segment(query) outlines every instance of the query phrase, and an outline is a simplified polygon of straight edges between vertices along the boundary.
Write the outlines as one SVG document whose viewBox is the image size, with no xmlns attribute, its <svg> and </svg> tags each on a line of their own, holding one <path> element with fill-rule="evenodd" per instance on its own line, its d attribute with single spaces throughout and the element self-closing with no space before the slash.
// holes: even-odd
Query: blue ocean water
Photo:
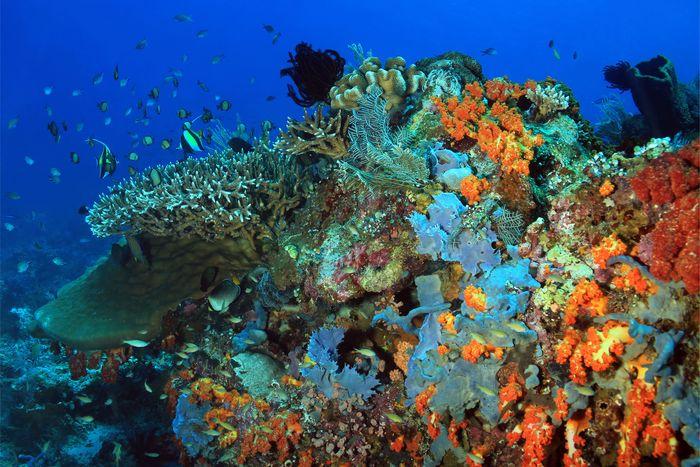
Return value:
<svg viewBox="0 0 700 467">
<path fill-rule="evenodd" d="M 570 85 L 580 102 L 583 115 L 594 122 L 599 116 L 593 101 L 611 93 L 601 75 L 603 66 L 623 60 L 635 63 L 662 52 L 673 61 L 680 81 L 687 82 L 698 73 L 698 2 L 676 1 L 662 7 L 655 1 L 502 2 L 492 6 L 473 2 L 401 3 L 362 1 L 347 6 L 308 1 L 255 3 L 230 1 L 154 1 L 145 6 L 139 1 L 95 2 L 85 0 L 53 2 L 32 1 L 2 2 L 2 168 L 0 181 L 3 192 L 13 191 L 22 194 L 20 203 L 3 199 L 3 216 L 19 216 L 31 210 L 44 211 L 59 219 L 71 219 L 79 226 L 78 206 L 89 203 L 115 179 L 99 180 L 94 161 L 99 149 L 89 148 L 84 141 L 89 135 L 109 143 L 114 153 L 124 156 L 131 150 L 127 131 L 153 136 L 157 144 L 164 137 L 177 138 L 182 123 L 175 114 L 182 107 L 198 115 L 204 105 L 215 110 L 215 94 L 233 103 L 229 112 L 215 112 L 225 125 L 235 125 L 237 113 L 244 124 L 255 129 L 264 118 L 282 127 L 288 116 L 300 116 L 300 110 L 286 95 L 287 80 L 279 78 L 279 70 L 287 65 L 288 52 L 301 40 L 317 48 L 338 50 L 347 60 L 353 59 L 348 44 L 359 43 L 379 57 L 404 56 L 409 63 L 453 49 L 479 58 L 486 76 L 507 76 L 516 81 L 553 77 Z M 136 105 L 156 85 L 161 91 L 162 114 L 147 127 L 133 123 L 138 116 Z M 165 152 L 156 144 L 147 149 L 140 146 L 138 168 L 179 158 L 175 149 Z M 170 98 L 171 86 L 163 80 L 175 68 L 183 72 L 177 98 Z M 57 145 L 46 127 L 50 120 L 70 125 Z M 114 65 L 119 65 L 120 77 L 130 80 L 123 89 L 111 78 Z M 282 34 L 275 45 L 262 25 L 271 24 Z M 62 172 L 60 185 L 47 181 L 51 166 Z M 181 23 L 172 19 L 178 12 L 191 15 L 193 22 Z M 562 59 L 555 59 L 547 41 L 554 40 Z M 496 56 L 480 56 L 480 51 L 489 47 L 497 49 Z M 127 176 L 127 163 L 122 163 L 114 178 Z M 72 166 L 69 152 L 77 151 L 82 161 Z M 93 86 L 92 77 L 104 72 L 104 82 Z M 96 103 L 107 100 L 109 112 L 101 113 Z M 8 129 L 8 120 L 20 117 L 16 129 Z M 215 66 L 210 59 L 221 53 L 226 57 Z M 146 38 L 146 49 L 135 50 L 136 43 Z M 197 85 L 199 79 L 211 90 L 206 94 Z M 22 160 L 28 155 L 37 163 L 30 167 Z M 54 87 L 50 96 L 43 95 L 44 86 Z M 207 29 L 206 37 L 197 39 L 196 32 Z M 86 125 L 81 133 L 74 131 L 80 121 Z M 84 90 L 80 97 L 70 96 L 74 89 Z M 123 116 L 128 107 L 135 109 L 130 118 Z M 628 95 L 624 95 L 630 111 L 634 108 Z M 104 125 L 105 116 L 113 118 L 109 127 Z M 53 109 L 53 117 L 46 116 L 47 105 Z"/>
<path fill-rule="evenodd" d="M 570 87 L 580 103 L 582 115 L 593 123 L 603 117 L 596 100 L 618 94 L 628 111 L 637 112 L 630 93 L 619 94 L 603 79 L 602 68 L 623 59 L 633 64 L 662 53 L 672 61 L 680 82 L 693 81 L 700 69 L 700 2 L 684 0 L 663 3 L 649 0 L 533 1 L 471 2 L 467 1 L 403 2 L 354 1 L 334 3 L 316 0 L 251 2 L 228 0 L 174 1 L 8 0 L 0 2 L 0 265 L 1 283 L 0 324 L 6 333 L 17 333 L 17 319 L 9 310 L 18 306 L 34 309 L 53 298 L 60 287 L 80 274 L 110 247 L 111 240 L 94 238 L 78 208 L 90 205 L 115 182 L 129 176 L 129 165 L 140 171 L 153 165 L 177 161 L 183 156 L 177 148 L 184 121 L 176 115 L 181 108 L 197 117 L 206 106 L 227 129 L 242 123 L 259 134 L 260 123 L 269 119 L 275 128 L 283 128 L 288 117 L 300 118 L 303 110 L 286 95 L 290 80 L 279 76 L 296 44 L 305 41 L 315 48 L 336 50 L 352 63 L 350 44 L 359 44 L 381 58 L 401 55 L 409 63 L 449 51 L 458 51 L 478 59 L 486 77 L 507 76 L 515 82 L 552 77 Z M 96 162 L 101 148 L 87 145 L 88 137 L 108 143 L 120 163 L 114 175 L 100 179 Z M 156 104 L 148 108 L 149 124 L 144 126 L 138 100 L 146 104 L 153 88 L 160 90 Z M 57 143 L 46 126 L 57 123 L 61 137 Z M 137 145 L 146 135 L 154 139 L 152 146 Z M 232 103 L 228 111 L 216 108 L 223 100 Z M 162 150 L 161 140 L 170 139 L 172 147 Z M 137 152 L 139 161 L 129 161 L 126 154 Z M 109 105 L 105 113 L 98 108 L 101 101 Z M 186 22 L 174 19 L 175 15 L 188 15 Z M 71 152 L 78 153 L 79 163 L 71 161 Z M 180 85 L 175 89 L 171 76 L 177 76 Z M 117 80 L 112 76 L 116 66 L 120 72 Z M 51 180 L 54 168 L 61 172 Z M 101 83 L 92 82 L 101 73 Z M 492 47 L 494 54 L 481 53 Z"/>
</svg>

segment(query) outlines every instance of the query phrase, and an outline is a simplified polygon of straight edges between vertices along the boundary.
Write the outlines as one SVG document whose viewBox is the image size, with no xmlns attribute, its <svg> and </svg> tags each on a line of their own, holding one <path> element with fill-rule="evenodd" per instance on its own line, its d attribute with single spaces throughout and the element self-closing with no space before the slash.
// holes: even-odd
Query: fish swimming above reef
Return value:
<svg viewBox="0 0 700 467">
<path fill-rule="evenodd" d="M 47 127 L 50 133 L 53 137 L 56 143 L 60 141 L 59 127 L 55 121 L 51 121 L 48 125 Z"/>
<path fill-rule="evenodd" d="M 264 24 L 263 27 L 264 30 L 269 33 L 273 33 L 274 32 L 274 28 L 273 26 L 268 24 Z"/>
<path fill-rule="evenodd" d="M 148 40 L 144 38 L 137 42 L 135 46 L 135 49 L 140 50 L 142 50 L 146 48 L 148 43 L 147 41 Z"/>
<path fill-rule="evenodd" d="M 93 141 L 100 144 L 104 147 L 97 160 L 98 171 L 100 179 L 104 179 L 107 175 L 112 175 L 116 170 L 117 164 L 117 160 L 107 145 L 101 141 L 94 138 L 90 138 L 87 142 Z"/>
<path fill-rule="evenodd" d="M 204 148 L 201 137 L 196 132 L 192 130 L 190 122 L 185 122 L 181 136 L 180 140 L 181 142 L 181 147 L 185 155 L 192 154 L 198 152 L 202 152 Z"/>
<path fill-rule="evenodd" d="M 103 79 L 104 74 L 101 72 L 95 75 L 94 76 L 92 80 L 93 85 L 97 85 L 101 83 Z"/>
<path fill-rule="evenodd" d="M 492 47 L 490 47 L 482 50 L 481 51 L 481 55 L 490 56 L 494 56 L 498 54 L 498 50 Z"/>
<path fill-rule="evenodd" d="M 207 35 L 208 31 L 207 29 L 202 29 L 204 30 L 200 30 L 196 33 L 196 37 L 202 39 L 200 38 L 204 38 Z"/>
<path fill-rule="evenodd" d="M 20 273 L 25 273 L 29 268 L 30 262 L 28 261 L 20 261 L 17 266 L 17 272 Z"/>
</svg>

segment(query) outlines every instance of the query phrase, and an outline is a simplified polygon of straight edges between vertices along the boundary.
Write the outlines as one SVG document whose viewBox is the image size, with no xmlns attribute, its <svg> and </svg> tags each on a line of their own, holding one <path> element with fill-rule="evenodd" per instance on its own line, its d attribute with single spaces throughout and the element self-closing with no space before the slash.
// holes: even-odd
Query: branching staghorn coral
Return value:
<svg viewBox="0 0 700 467">
<path fill-rule="evenodd" d="M 128 232 L 132 234 L 144 233 L 164 237 L 197 237 L 209 240 L 243 237 L 253 242 L 257 238 L 272 237 L 276 229 L 285 225 L 284 215 L 302 201 L 305 178 L 293 158 L 264 151 L 255 151 L 241 154 L 217 153 L 198 159 L 191 158 L 183 161 L 153 168 L 147 175 L 140 175 L 120 183 L 111 189 L 109 194 L 102 194 L 90 210 L 87 220 L 96 236 L 101 237 Z M 160 175 L 160 183 L 154 183 L 149 175 L 155 171 Z"/>
<path fill-rule="evenodd" d="M 333 159 L 340 159 L 346 156 L 348 152 L 348 143 L 346 139 L 348 126 L 348 119 L 341 112 L 324 119 L 322 106 L 319 106 L 312 116 L 304 109 L 304 121 L 298 121 L 288 117 L 286 132 L 281 131 L 274 147 L 290 155 L 297 156 L 310 153 L 325 155 Z"/>
<path fill-rule="evenodd" d="M 560 89 L 558 85 L 548 86 L 543 86 L 538 83 L 534 89 L 528 87 L 526 96 L 532 103 L 529 113 L 532 119 L 537 122 L 542 122 L 548 120 L 558 112 L 569 108 L 569 97 Z"/>
<path fill-rule="evenodd" d="M 375 57 L 367 57 L 356 70 L 344 76 L 330 89 L 329 95 L 332 109 L 350 110 L 359 108 L 359 100 L 375 85 L 381 88 L 387 111 L 393 111 L 402 105 L 405 98 L 421 89 L 425 83 L 425 74 L 412 65 L 407 68 L 405 59 L 397 57 L 387 59 L 383 67 L 379 58 Z"/>
<path fill-rule="evenodd" d="M 377 187 L 389 188 L 402 187 L 415 187 L 421 185 L 429 176 L 425 158 L 415 154 L 408 145 L 413 135 L 403 127 L 394 133 L 389 127 L 389 117 L 385 109 L 385 102 L 382 97 L 382 89 L 374 85 L 358 102 L 360 108 L 353 112 L 349 132 L 350 142 L 350 158 L 346 161 L 341 161 L 341 167 L 349 181 L 357 179 L 370 188 Z"/>
</svg>

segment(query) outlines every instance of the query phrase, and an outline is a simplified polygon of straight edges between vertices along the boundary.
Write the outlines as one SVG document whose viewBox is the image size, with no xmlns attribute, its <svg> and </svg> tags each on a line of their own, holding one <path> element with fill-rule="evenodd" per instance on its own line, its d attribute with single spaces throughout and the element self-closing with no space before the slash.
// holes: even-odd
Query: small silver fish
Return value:
<svg viewBox="0 0 700 467">
<path fill-rule="evenodd" d="M 61 266 L 65 265 L 65 262 L 60 257 L 56 257 L 52 259 L 52 263 L 57 266 Z"/>
<path fill-rule="evenodd" d="M 94 417 L 89 415 L 85 415 L 87 416 L 81 416 L 76 418 L 79 420 L 86 423 L 90 423 L 94 421 Z"/>
<path fill-rule="evenodd" d="M 146 381 L 144 381 L 144 386 L 146 391 L 150 393 L 154 392 L 153 391 L 151 387 L 150 387 Z"/>
<path fill-rule="evenodd" d="M 211 429 L 210 430 L 204 431 L 202 433 L 207 435 L 215 437 L 220 436 L 221 432 L 220 434 L 217 430 Z"/>
<path fill-rule="evenodd" d="M 157 458 L 159 457 L 159 453 L 151 452 L 148 452 L 144 453 L 144 455 L 150 458 Z"/>
<path fill-rule="evenodd" d="M 124 343 L 134 347 L 141 348 L 145 347 L 149 345 L 149 342 L 147 342 L 142 340 L 134 339 L 130 339 L 132 340 L 127 340 L 121 341 Z"/>
<path fill-rule="evenodd" d="M 81 402 L 85 404 L 88 404 L 92 402 L 92 400 L 90 397 L 83 395 L 79 395 L 75 397 Z"/>
</svg>

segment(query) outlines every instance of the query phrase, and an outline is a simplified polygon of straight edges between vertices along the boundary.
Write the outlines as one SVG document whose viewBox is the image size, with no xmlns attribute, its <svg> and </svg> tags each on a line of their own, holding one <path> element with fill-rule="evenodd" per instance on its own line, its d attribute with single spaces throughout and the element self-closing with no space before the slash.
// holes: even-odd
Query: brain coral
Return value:
<svg viewBox="0 0 700 467">
<path fill-rule="evenodd" d="M 304 190 L 308 185 L 295 159 L 262 150 L 236 154 L 230 152 L 213 154 L 203 158 L 192 158 L 152 169 L 145 175 L 140 175 L 120 183 L 111 189 L 109 194 L 102 194 L 90 210 L 87 220 L 96 236 L 101 237 L 128 232 L 132 234 L 146 233 L 159 237 L 198 237 L 208 240 L 243 237 L 252 242 L 256 239 L 272 236 L 274 229 L 285 226 L 284 214 L 302 201 Z M 155 170 L 160 177 L 151 176 Z"/>
<path fill-rule="evenodd" d="M 367 57 L 357 69 L 341 78 L 331 89 L 329 94 L 332 109 L 352 110 L 359 107 L 358 101 L 374 83 L 383 89 L 382 96 L 386 102 L 386 110 L 391 111 L 401 106 L 405 98 L 421 89 L 427 77 L 413 65 L 406 67 L 406 61 L 401 57 L 388 58 L 382 68 L 381 60 L 376 57 Z"/>
</svg>

